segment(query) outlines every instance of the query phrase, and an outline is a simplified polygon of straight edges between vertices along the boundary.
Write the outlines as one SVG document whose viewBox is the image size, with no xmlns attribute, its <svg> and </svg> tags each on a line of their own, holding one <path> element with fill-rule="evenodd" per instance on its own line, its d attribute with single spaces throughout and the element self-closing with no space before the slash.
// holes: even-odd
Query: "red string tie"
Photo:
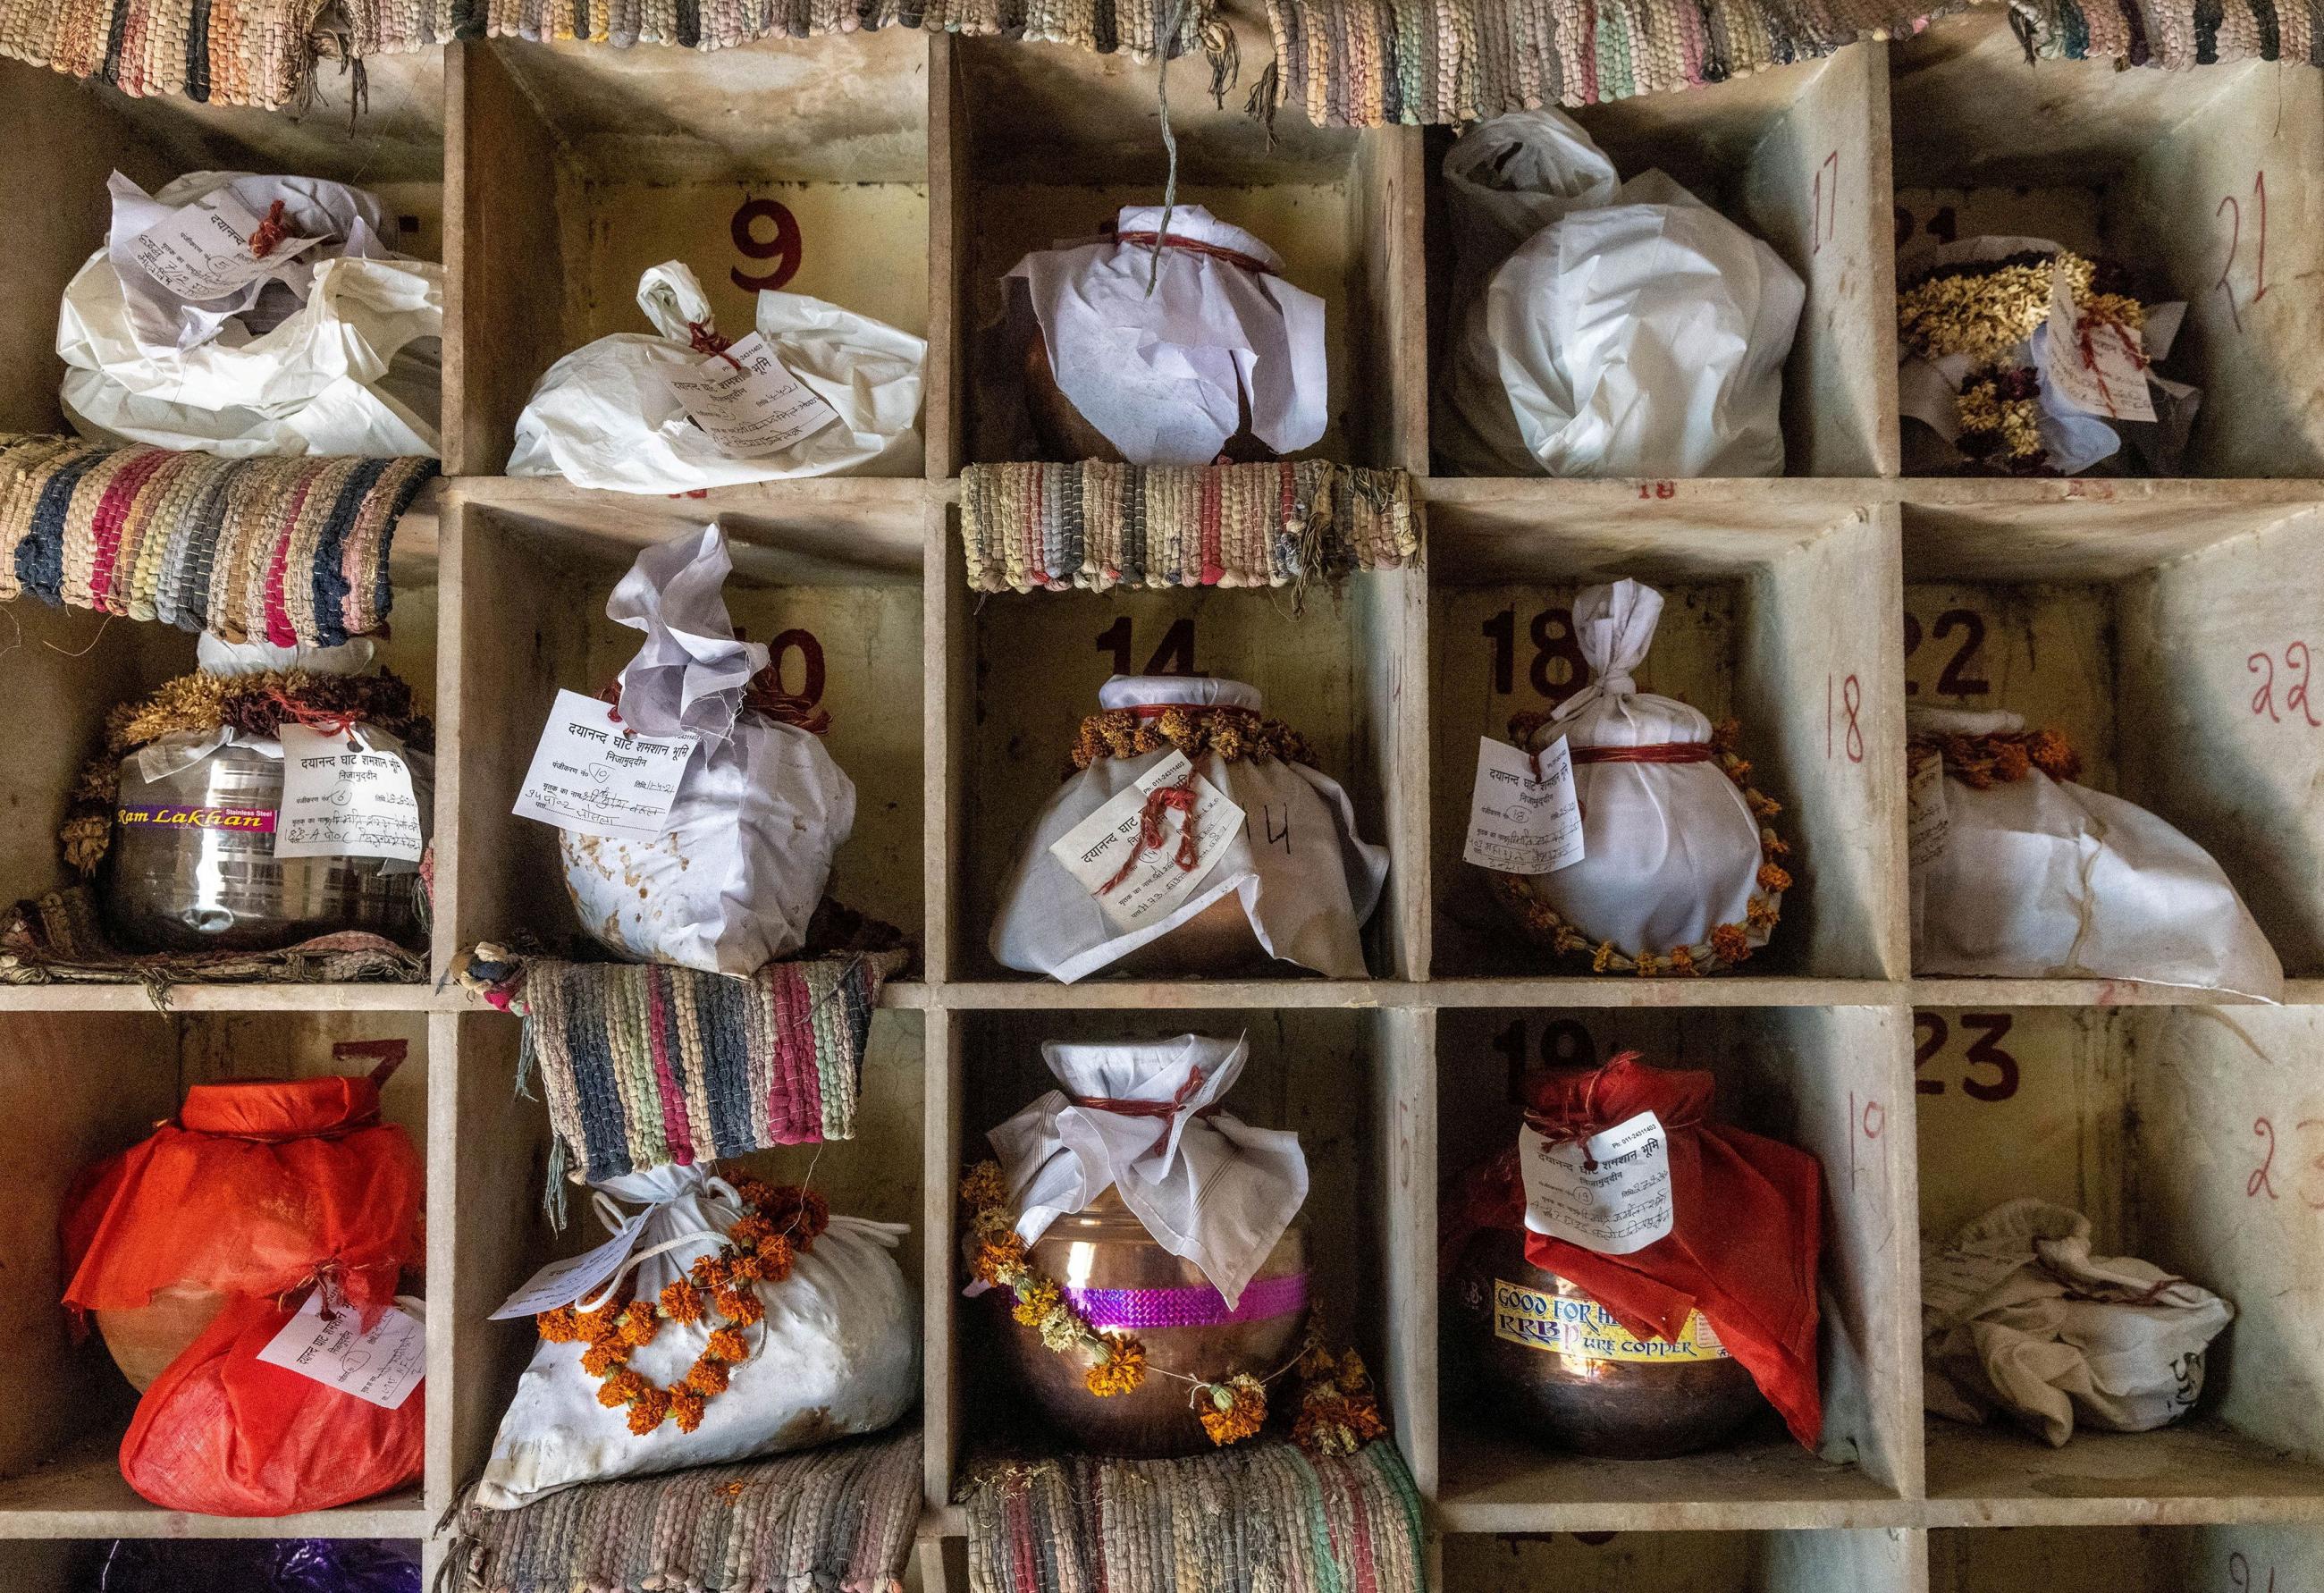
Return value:
<svg viewBox="0 0 2324 1593">
<path fill-rule="evenodd" d="M 254 259 L 266 260 L 289 235 L 285 215 L 285 201 L 279 198 L 272 202 L 267 214 L 248 240 Z"/>
<path fill-rule="evenodd" d="M 1139 842 L 1119 871 L 1102 889 L 1102 894 L 1110 893 L 1125 881 L 1148 850 L 1160 850 L 1164 842 L 1162 814 L 1174 808 L 1185 815 L 1175 861 L 1179 869 L 1192 873 L 1200 861 L 1192 815 L 1196 797 L 1192 771 L 1179 785 L 1158 787 L 1148 792 L 1139 812 Z"/>
<path fill-rule="evenodd" d="M 733 341 L 718 334 L 708 323 L 687 322 L 692 350 L 702 355 L 724 358 L 738 373 L 745 368 L 730 352 Z"/>
</svg>

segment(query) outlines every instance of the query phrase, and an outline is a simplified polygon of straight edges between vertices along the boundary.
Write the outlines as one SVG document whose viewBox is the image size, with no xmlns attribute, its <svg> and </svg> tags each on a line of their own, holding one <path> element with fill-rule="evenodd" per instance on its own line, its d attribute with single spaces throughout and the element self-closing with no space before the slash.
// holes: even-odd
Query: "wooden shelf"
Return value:
<svg viewBox="0 0 2324 1593">
<path fill-rule="evenodd" d="M 1932 1417 L 1927 1425 L 1927 1502 L 1921 1514 L 1923 1524 L 1938 1527 L 2190 1524 L 2273 1522 L 2324 1523 L 2324 1467 L 2264 1447 L 2215 1420 L 2198 1418 L 2150 1432 L 2131 1434 L 2079 1429 L 2064 1447 L 2053 1450 L 2035 1437 L 2005 1426 L 1975 1427 Z"/>
<path fill-rule="evenodd" d="M 18 1477 L 0 1481 L 0 1539 L 91 1538 L 365 1538 L 415 1540 L 427 1538 L 433 1526 L 416 1487 L 328 1511 L 270 1518 L 225 1517 L 161 1509 L 134 1494 L 122 1478 L 117 1459 L 117 1439 L 85 1445 Z"/>
</svg>

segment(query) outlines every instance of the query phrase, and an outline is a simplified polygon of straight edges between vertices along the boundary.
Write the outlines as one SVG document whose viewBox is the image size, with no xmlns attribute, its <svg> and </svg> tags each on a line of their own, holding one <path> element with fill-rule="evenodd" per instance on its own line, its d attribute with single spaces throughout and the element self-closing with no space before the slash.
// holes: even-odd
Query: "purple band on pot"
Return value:
<svg viewBox="0 0 2324 1593">
<path fill-rule="evenodd" d="M 1263 1321 L 1303 1312 L 1307 1301 L 1307 1276 L 1304 1271 L 1252 1280 L 1231 1309 L 1219 1291 L 1207 1285 L 1162 1289 L 1107 1289 L 1064 1287 L 1064 1299 L 1097 1330 L 1136 1331 L 1210 1326 Z"/>
</svg>

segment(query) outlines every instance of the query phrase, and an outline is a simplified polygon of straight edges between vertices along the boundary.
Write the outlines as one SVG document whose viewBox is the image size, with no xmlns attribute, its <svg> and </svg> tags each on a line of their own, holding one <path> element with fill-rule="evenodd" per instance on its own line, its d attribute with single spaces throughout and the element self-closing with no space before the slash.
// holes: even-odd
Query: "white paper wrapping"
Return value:
<svg viewBox="0 0 2324 1593">
<path fill-rule="evenodd" d="M 1577 760 L 1572 773 L 1582 814 L 1584 859 L 1551 873 L 1526 877 L 1528 889 L 1593 943 L 1609 942 L 1628 953 L 1702 946 L 1718 925 L 1744 923 L 1761 859 L 1760 829 L 1741 792 L 1716 763 L 1591 763 Z M 1529 750 L 1566 736 L 1571 749 L 1708 742 L 1713 727 L 1702 714 L 1683 703 L 1637 690 L 1629 672 L 1646 658 L 1664 604 L 1658 591 L 1627 579 L 1582 590 L 1572 608 L 1578 644 L 1593 677 L 1590 685 L 1565 700 L 1534 736 Z M 1746 930 L 1752 944 L 1765 944 L 1766 932 Z"/>
<path fill-rule="evenodd" d="M 2031 978 L 2105 978 L 2227 991 L 2273 1001 L 2282 998 L 2281 962 L 2232 886 L 2209 853 L 2164 820 L 2130 803 L 2072 782 L 2054 781 L 2038 769 L 1980 791 L 1949 775 L 1942 785 L 1951 831 L 1941 854 L 1911 870 L 1912 958 L 1918 973 Z M 1910 733 L 1976 735 L 2023 731 L 2024 720 L 2015 714 L 1915 708 L 1907 712 Z"/>
<path fill-rule="evenodd" d="M 1174 913 L 1140 929 L 1119 935 L 1093 895 L 1049 852 L 1049 847 L 1172 753 L 1167 749 L 1129 759 L 1102 759 L 1069 777 L 1037 815 L 1003 887 L 989 947 L 1002 966 L 1074 982 L 1170 932 L 1231 892 L 1238 893 L 1252 930 L 1268 954 L 1337 979 L 1368 976 L 1358 933 L 1379 900 L 1388 869 L 1388 853 L 1356 835 L 1352 806 L 1336 781 L 1305 766 L 1272 759 L 1228 761 L 1204 752 L 1194 767 L 1245 812 L 1246 824 L 1197 891 Z M 1243 683 L 1205 677 L 1115 677 L 1100 692 L 1101 707 L 1110 710 L 1144 704 L 1183 704 L 1261 709 L 1261 695 Z M 1277 840 L 1260 848 L 1252 844 L 1253 824 Z"/>
<path fill-rule="evenodd" d="M 2144 1432 L 2172 1423 L 2190 1411 L 2204 1386 L 2204 1349 L 2234 1317 L 2234 1306 L 2199 1285 L 2135 1258 L 2092 1256 L 2090 1223 L 2080 1213 L 2034 1199 L 2004 1204 L 1964 1229 L 1947 1245 L 1923 1244 L 1923 1269 L 1966 1281 L 1967 1287 L 1937 1293 L 1924 1305 L 1925 1404 L 1938 1413 L 1973 1423 L 2001 1413 L 2058 1447 L 2068 1441 L 2077 1422 L 2112 1431 Z"/>
<path fill-rule="evenodd" d="M 244 457 L 277 455 L 434 456 L 438 454 L 444 267 L 396 255 L 377 240 L 378 204 L 361 191 L 309 179 L 197 171 L 149 196 L 117 172 L 112 180 L 113 219 L 107 243 L 67 285 L 55 345 L 67 368 L 60 394 L 66 414 L 85 436 Z M 290 231 L 333 240 L 285 260 L 270 277 L 221 299 L 192 304 L 171 295 L 126 261 L 131 242 L 170 211 L 226 190 L 261 216 L 281 197 Z"/>
<path fill-rule="evenodd" d="M 1253 1128 L 1224 1112 L 1202 1115 L 1232 1088 L 1248 1058 L 1248 1042 L 1189 1035 L 1165 1041 L 1043 1045 L 1043 1057 L 1063 1088 L 1045 1095 L 989 1134 L 1019 1212 L 1017 1231 L 1030 1245 L 1059 1218 L 1080 1212 L 1111 1186 L 1159 1246 L 1194 1265 L 1231 1307 L 1303 1206 L 1310 1184 L 1305 1159 L 1295 1132 Z M 1179 1103 L 1167 1117 L 1131 1116 L 1074 1104 L 1077 1099 Z"/>
<path fill-rule="evenodd" d="M 1083 416 L 1134 465 L 1210 465 L 1240 426 L 1240 396 L 1248 393 L 1251 430 L 1268 447 L 1286 455 L 1313 445 L 1324 432 L 1327 398 L 1323 302 L 1276 275 L 1260 275 L 1190 249 L 1162 247 L 1158 281 L 1149 295 L 1156 248 L 1101 239 L 1028 254 L 1008 275 L 1024 281 L 1058 386 Z M 1194 205 L 1172 210 L 1168 235 L 1247 255 L 1279 273 L 1284 262 L 1262 241 Z M 1118 212 L 1118 233 L 1159 233 L 1161 208 L 1132 206 Z"/>
<path fill-rule="evenodd" d="M 205 674 L 229 677 L 297 670 L 314 675 L 349 676 L 359 674 L 370 665 L 374 654 L 374 640 L 359 637 L 334 646 L 278 646 L 263 640 L 228 641 L 206 631 L 197 640 L 197 669 Z"/>
<path fill-rule="evenodd" d="M 486 1509 L 512 1509 L 574 1483 L 643 1476 L 782 1452 L 887 1428 L 914 1406 L 919 1391 L 920 1308 L 890 1253 L 907 1228 L 835 1215 L 811 1250 L 798 1257 L 788 1280 L 752 1285 L 766 1313 L 762 1325 L 744 1330 L 753 1353 L 732 1370 L 728 1390 L 707 1400 L 703 1422 L 690 1435 L 668 1422 L 642 1438 L 628 1432 L 625 1412 L 598 1404 L 599 1380 L 581 1368 L 581 1343 L 540 1343 L 500 1426 L 475 1500 Z M 633 1255 L 691 1235 L 693 1241 L 642 1260 L 633 1275 L 637 1296 L 651 1298 L 699 1258 L 714 1253 L 745 1211 L 732 1188 L 696 1167 L 663 1166 L 595 1185 L 618 1201 L 651 1207 Z M 651 1343 L 634 1349 L 629 1366 L 662 1387 L 683 1378 L 722 1321 L 714 1312 L 700 1324 L 664 1321 Z"/>
<path fill-rule="evenodd" d="M 508 475 L 562 475 L 585 488 L 663 494 L 750 482 L 816 476 L 843 472 L 917 476 L 921 469 L 920 410 L 925 341 L 894 327 L 805 295 L 762 290 L 757 299 L 756 328 L 785 369 L 838 413 L 840 420 L 760 459 L 730 458 L 693 419 L 665 381 L 666 373 L 698 365 L 705 357 L 691 346 L 689 323 L 711 326 L 711 307 L 694 272 L 675 260 L 650 268 L 640 280 L 637 301 L 659 336 L 623 334 L 598 339 L 559 359 L 540 381 L 518 421 Z"/>
<path fill-rule="evenodd" d="M 1579 124 L 1560 110 L 1544 109 L 1508 113 L 1476 124 L 1453 143 L 1443 162 L 1447 213 L 1452 225 L 1454 256 L 1453 305 L 1470 306 L 1497 267 L 1540 231 L 1573 211 L 1614 204 L 1619 180 L 1615 166 Z"/>
<path fill-rule="evenodd" d="M 851 835 L 855 809 L 855 789 L 814 734 L 741 707 L 744 686 L 769 661 L 765 647 L 735 640 L 721 591 L 733 565 L 724 532 L 715 521 L 698 534 L 647 547 L 612 594 L 607 615 L 647 637 L 621 677 L 621 718 L 640 735 L 698 737 L 663 831 L 650 842 L 560 832 L 566 882 L 586 930 L 624 956 L 743 977 L 802 947 L 837 850 Z"/>
</svg>

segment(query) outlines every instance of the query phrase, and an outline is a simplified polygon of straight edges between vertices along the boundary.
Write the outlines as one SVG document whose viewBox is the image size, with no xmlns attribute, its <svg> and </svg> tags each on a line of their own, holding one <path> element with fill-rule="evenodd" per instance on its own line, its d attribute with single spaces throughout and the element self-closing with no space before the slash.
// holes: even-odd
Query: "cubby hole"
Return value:
<svg viewBox="0 0 2324 1593">
<path fill-rule="evenodd" d="M 2291 1593 L 2324 1573 L 2324 1534 L 2313 1527 L 2248 1524 L 2209 1526 L 2034 1527 L 1937 1530 L 1927 1534 L 1929 1593 L 2010 1593 L 2034 1587 L 2057 1593 Z"/>
<path fill-rule="evenodd" d="M 2186 320 L 2159 373 L 2202 389 L 2181 472 L 2196 476 L 2303 477 L 2324 474 L 2324 388 L 2310 354 L 2323 322 L 2312 296 L 2287 289 L 2324 265 L 2324 235 L 2293 219 L 2311 213 L 2324 176 L 2324 114 L 2301 66 L 2249 60 L 2186 71 L 2125 70 L 2115 60 L 2029 60 L 2002 14 L 1961 17 L 1890 47 L 1898 281 L 1930 244 L 1985 235 L 2034 236 L 2121 263 L 2147 302 L 2185 301 Z M 2110 475 L 2133 468 L 2126 453 L 2094 467 Z"/>
<path fill-rule="evenodd" d="M 1822 1200 L 1818 1364 L 1824 1426 L 1815 1452 L 1795 1442 L 1771 1410 L 1723 1446 L 1669 1459 L 1610 1460 L 1558 1450 L 1481 1402 L 1471 1369 L 1487 1321 L 1448 1293 L 1438 1307 L 1443 1508 L 1457 1531 L 1540 1531 L 1570 1526 L 1648 1527 L 1683 1514 L 1692 1526 L 1746 1523 L 1743 1507 L 1782 1506 L 1793 1519 L 1878 1520 L 1879 1502 L 1911 1496 L 1918 1472 L 1919 1422 L 1908 1401 L 1916 1343 L 1900 1290 L 1908 1286 L 1899 1205 L 1910 1200 L 1910 1173 L 1889 1126 L 1909 1120 L 1896 1098 L 1905 1040 L 1902 1011 L 1885 1007 L 1699 1008 L 1691 1011 L 1448 1009 L 1438 1015 L 1436 1084 L 1439 1211 L 1454 1213 L 1463 1174 L 1514 1144 L 1523 1118 L 1513 1094 L 1517 1063 L 1605 1063 L 1630 1050 L 1653 1068 L 1711 1072 L 1717 1092 L 1705 1121 L 1748 1130 L 1811 1153 L 1821 1165 Z M 1444 1254 L 1439 1270 L 1450 1279 L 1460 1257 Z"/>
<path fill-rule="evenodd" d="M 0 1579 L 13 1593 L 144 1593 L 161 1588 L 208 1590 L 251 1584 L 231 1580 L 274 1561 L 271 1556 L 299 1554 L 307 1541 L 254 1536 L 233 1542 L 201 1539 L 152 1542 L 116 1538 L 18 1540 L 0 1543 Z M 348 1547 L 340 1564 L 367 1571 L 398 1559 L 418 1568 L 423 1550 L 419 1539 L 373 1539 Z M 272 1533 L 282 1530 L 278 1523 L 262 1523 Z M 300 1570 L 321 1571 L 310 1560 Z"/>
<path fill-rule="evenodd" d="M 1937 1520 L 1954 1508 L 1974 1520 L 2060 1501 L 2129 1500 L 2168 1519 L 2196 1519 L 2227 1507 L 2311 1512 L 2324 1490 L 2324 1432 L 2316 1390 L 2324 1383 L 2324 1338 L 2317 1329 L 2319 1286 L 2311 1267 L 2313 1210 L 2324 1204 L 2324 1015 L 2312 1008 L 1925 1008 L 1914 1013 L 1920 1218 L 1923 1241 L 1941 1242 L 2011 1199 L 2036 1198 L 2088 1216 L 2093 1255 L 2135 1257 L 2213 1291 L 2236 1307 L 2236 1318 L 2209 1347 L 2194 1408 L 2176 1423 L 2143 1433 L 2110 1433 L 2081 1422 L 2061 1449 L 2001 1420 L 1978 1426 L 1927 1416 L 1927 1489 Z"/>
<path fill-rule="evenodd" d="M 1916 1546 L 1903 1533 L 1878 1530 L 1826 1531 L 1579 1532 L 1514 1535 L 1449 1534 L 1443 1541 L 1442 1587 L 1445 1593 L 1560 1593 L 1573 1588 L 1621 1588 L 1628 1593 L 1823 1593 L 1844 1588 L 1854 1593 L 1907 1593 Z"/>
</svg>

